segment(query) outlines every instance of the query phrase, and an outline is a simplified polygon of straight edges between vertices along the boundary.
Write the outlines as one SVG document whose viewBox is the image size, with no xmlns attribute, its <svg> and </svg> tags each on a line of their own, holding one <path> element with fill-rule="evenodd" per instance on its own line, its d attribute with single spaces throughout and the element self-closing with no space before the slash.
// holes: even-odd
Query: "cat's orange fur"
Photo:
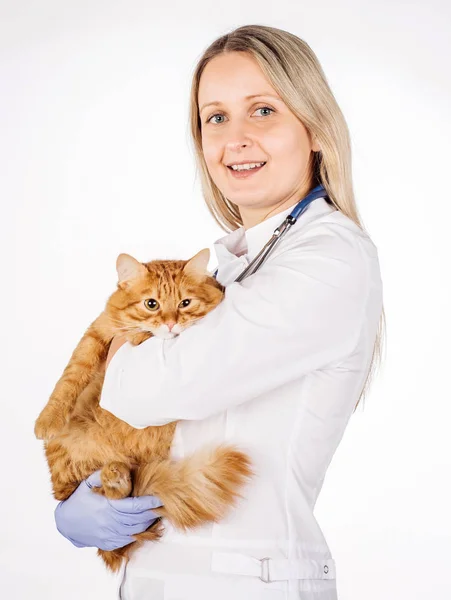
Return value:
<svg viewBox="0 0 451 600">
<path fill-rule="evenodd" d="M 86 331 L 73 353 L 47 404 L 35 423 L 35 436 L 44 440 L 45 452 L 51 474 L 54 497 L 59 500 L 66 500 L 80 483 L 96 470 L 101 469 L 102 487 L 94 490 L 111 498 L 154 494 L 162 500 L 163 506 L 153 510 L 161 517 L 165 517 L 177 528 L 185 530 L 210 521 L 219 521 L 240 496 L 239 490 L 253 473 L 249 457 L 233 446 L 224 444 L 213 448 L 205 448 L 188 457 L 175 461 L 170 459 L 170 449 L 177 422 L 166 425 L 135 429 L 99 406 L 108 350 L 113 336 L 125 333 L 129 342 L 135 345 L 162 331 L 159 327 L 172 320 L 184 329 L 204 316 L 221 302 L 224 292 L 223 286 L 207 273 L 209 250 L 205 248 L 188 261 L 163 260 L 140 263 L 129 255 L 121 254 L 116 262 L 119 278 L 117 290 L 108 299 L 105 309 Z M 160 518 L 148 530 L 135 536 L 136 542 L 114 551 L 97 550 L 109 569 L 117 572 L 123 559 L 128 560 L 131 552 L 145 540 L 157 541 L 164 534 Z M 159 308 L 151 310 L 145 302 L 150 299 L 158 300 Z"/>
</svg>

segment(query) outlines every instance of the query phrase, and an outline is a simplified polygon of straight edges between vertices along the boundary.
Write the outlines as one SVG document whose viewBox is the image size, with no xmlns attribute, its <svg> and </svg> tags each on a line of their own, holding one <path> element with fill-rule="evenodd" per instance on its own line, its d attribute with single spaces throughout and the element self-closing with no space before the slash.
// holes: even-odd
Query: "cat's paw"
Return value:
<svg viewBox="0 0 451 600">
<path fill-rule="evenodd" d="M 130 470 L 126 464 L 119 462 L 112 462 L 102 467 L 101 474 L 102 488 L 95 490 L 110 499 L 119 499 L 127 497 L 130 495 L 132 488 L 132 480 Z"/>
<path fill-rule="evenodd" d="M 37 439 L 48 441 L 55 437 L 59 434 L 66 424 L 66 420 L 63 415 L 59 414 L 54 411 L 48 411 L 44 409 L 35 422 L 34 432 Z"/>
</svg>

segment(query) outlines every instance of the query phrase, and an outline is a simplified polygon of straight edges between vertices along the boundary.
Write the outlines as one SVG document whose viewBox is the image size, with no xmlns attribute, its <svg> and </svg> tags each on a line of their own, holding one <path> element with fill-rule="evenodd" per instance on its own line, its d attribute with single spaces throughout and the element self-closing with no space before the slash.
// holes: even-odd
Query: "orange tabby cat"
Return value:
<svg viewBox="0 0 451 600">
<path fill-rule="evenodd" d="M 223 299 L 224 287 L 208 274 L 209 248 L 201 251 L 189 260 L 161 260 L 141 263 L 123 253 L 117 258 L 118 288 L 108 299 L 105 309 L 86 331 L 73 353 L 47 404 L 35 423 L 35 436 L 44 440 L 45 453 L 50 470 L 54 497 L 59 500 L 66 500 L 80 483 L 96 470 L 101 469 L 102 487 L 94 489 L 110 499 L 154 494 L 160 498 L 164 506 L 153 509 L 160 517 L 149 529 L 135 536 L 136 542 L 113 551 L 97 551 L 111 571 L 118 571 L 123 559 L 128 560 L 131 551 L 145 540 L 158 540 L 163 534 L 161 517 L 166 517 L 174 526 L 183 530 L 211 521 L 219 521 L 240 496 L 238 491 L 253 473 L 249 458 L 233 446 L 224 444 L 215 448 L 206 448 L 178 461 L 169 458 L 176 422 L 137 430 L 98 406 L 109 346 L 115 334 L 125 334 L 129 342 L 136 345 L 154 335 L 167 338 L 179 333 L 215 308 Z"/>
</svg>

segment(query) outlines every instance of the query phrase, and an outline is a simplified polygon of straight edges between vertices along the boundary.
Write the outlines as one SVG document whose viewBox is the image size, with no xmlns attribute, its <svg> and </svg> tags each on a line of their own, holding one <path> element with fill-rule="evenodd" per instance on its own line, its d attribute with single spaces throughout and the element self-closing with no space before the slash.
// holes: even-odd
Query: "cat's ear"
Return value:
<svg viewBox="0 0 451 600">
<path fill-rule="evenodd" d="M 210 256 L 210 252 L 209 248 L 205 248 L 200 251 L 193 257 L 187 262 L 183 269 L 184 273 L 189 274 L 200 276 L 205 276 L 209 274 L 207 270 L 207 266 L 209 261 Z"/>
<path fill-rule="evenodd" d="M 118 256 L 116 263 L 116 267 L 118 275 L 118 286 L 123 289 L 127 288 L 133 281 L 141 277 L 145 276 L 148 272 L 144 265 L 128 254 L 123 253 Z"/>
</svg>

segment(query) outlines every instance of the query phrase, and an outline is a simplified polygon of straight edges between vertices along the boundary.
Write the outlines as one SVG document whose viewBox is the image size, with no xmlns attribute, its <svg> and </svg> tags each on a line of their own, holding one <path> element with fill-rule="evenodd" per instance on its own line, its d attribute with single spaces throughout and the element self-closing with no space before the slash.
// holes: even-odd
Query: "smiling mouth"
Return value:
<svg viewBox="0 0 451 600">
<path fill-rule="evenodd" d="M 242 169 L 236 170 L 231 167 L 233 166 L 226 165 L 228 169 L 234 172 L 234 173 L 238 173 L 252 171 L 256 171 L 260 169 L 266 165 L 268 163 L 264 162 L 263 163 L 261 166 L 247 169 Z"/>
</svg>

